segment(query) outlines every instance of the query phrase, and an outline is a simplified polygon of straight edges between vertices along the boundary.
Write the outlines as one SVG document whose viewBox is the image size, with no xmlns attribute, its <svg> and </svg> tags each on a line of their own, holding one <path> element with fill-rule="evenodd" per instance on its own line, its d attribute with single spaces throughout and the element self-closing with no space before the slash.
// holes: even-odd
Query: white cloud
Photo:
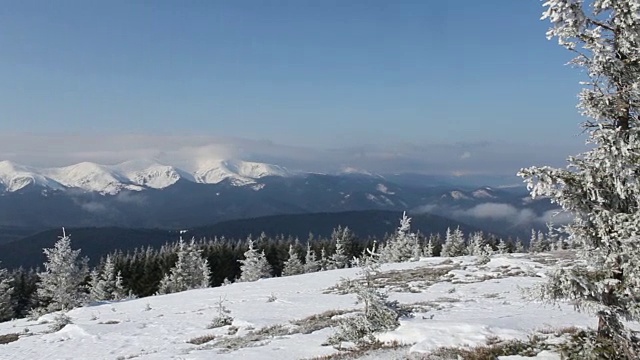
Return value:
<svg viewBox="0 0 640 360">
<path fill-rule="evenodd" d="M 534 223 L 545 224 L 550 222 L 556 225 L 564 224 L 571 220 L 569 215 L 565 213 L 557 214 L 558 210 L 549 210 L 540 215 L 536 214 L 533 210 L 527 208 L 519 209 L 511 205 L 503 203 L 484 203 L 475 206 L 469 209 L 455 211 L 456 215 L 464 217 L 470 217 L 480 219 L 487 219 L 508 221 L 516 225 Z"/>
<path fill-rule="evenodd" d="M 204 160 L 231 158 L 277 164 L 296 170 L 328 172 L 350 167 L 381 173 L 416 172 L 435 174 L 514 174 L 522 167 L 539 164 L 562 165 L 566 154 L 575 153 L 572 149 L 546 146 L 542 148 L 520 144 L 488 142 L 441 144 L 426 144 L 366 145 L 326 149 L 278 144 L 271 141 L 203 135 L 159 134 L 33 134 L 20 133 L 12 134 L 2 133 L 0 137 L 0 160 L 8 160 L 27 165 L 40 166 L 63 166 L 84 161 L 89 161 L 105 164 L 113 164 L 133 159 L 152 159 L 189 170 Z M 468 161 L 472 153 L 474 161 Z"/>
</svg>

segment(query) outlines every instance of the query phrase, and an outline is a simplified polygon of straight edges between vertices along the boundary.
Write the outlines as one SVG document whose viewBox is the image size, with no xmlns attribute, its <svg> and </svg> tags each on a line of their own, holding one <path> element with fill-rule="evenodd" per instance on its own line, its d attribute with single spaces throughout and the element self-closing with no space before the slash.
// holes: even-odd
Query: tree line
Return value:
<svg viewBox="0 0 640 360">
<path fill-rule="evenodd" d="M 361 238 L 347 227 L 338 226 L 328 238 L 316 237 L 312 234 L 303 241 L 296 238 L 282 236 L 270 237 L 263 233 L 256 237 L 249 236 L 245 239 L 215 238 L 185 241 L 182 237 L 174 243 L 167 243 L 159 248 L 145 247 L 127 253 L 117 250 L 105 256 L 95 268 L 89 269 L 87 258 L 81 257 L 81 251 L 72 249 L 70 235 L 64 232 L 52 249 L 44 249 L 47 260 L 41 269 L 18 269 L 11 271 L 0 268 L 0 321 L 69 309 L 95 301 L 111 301 L 184 291 L 189 289 L 219 286 L 239 281 L 254 281 L 262 278 L 293 275 L 355 266 L 372 250 L 379 254 L 379 262 L 417 261 L 422 257 L 471 255 L 488 256 L 494 253 L 522 252 L 526 248 L 520 239 L 503 239 L 480 232 L 465 234 L 458 228 L 448 229 L 444 236 L 437 234 L 426 235 L 410 231 L 410 218 L 405 213 L 396 232 L 386 235 L 383 239 Z M 530 251 L 544 251 L 557 248 L 557 240 L 540 232 L 532 231 Z"/>
</svg>

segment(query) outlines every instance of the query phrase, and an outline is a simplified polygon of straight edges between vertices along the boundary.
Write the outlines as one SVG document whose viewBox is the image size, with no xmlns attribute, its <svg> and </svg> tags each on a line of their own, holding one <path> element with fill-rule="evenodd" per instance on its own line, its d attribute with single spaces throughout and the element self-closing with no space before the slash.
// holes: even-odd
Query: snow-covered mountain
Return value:
<svg viewBox="0 0 640 360">
<path fill-rule="evenodd" d="M 142 191 L 149 188 L 156 189 L 162 189 L 170 186 L 181 180 L 207 184 L 217 184 L 225 180 L 236 186 L 241 186 L 255 184 L 256 180 L 270 176 L 287 177 L 293 174 L 283 167 L 268 164 L 235 160 L 212 160 L 201 163 L 193 173 L 170 165 L 162 164 L 152 160 L 134 160 L 115 165 L 104 165 L 88 162 L 83 162 L 65 167 L 40 169 L 16 164 L 8 161 L 0 161 L 0 191 L 7 192 L 14 192 L 32 185 L 47 189 L 61 190 L 66 189 L 78 189 L 89 192 L 94 192 L 106 195 L 114 195 L 124 190 L 137 191 Z"/>
<path fill-rule="evenodd" d="M 194 173 L 195 181 L 199 183 L 216 184 L 226 180 L 230 180 L 232 184 L 239 186 L 253 184 L 257 181 L 254 180 L 270 176 L 288 177 L 292 174 L 285 168 L 275 165 L 261 163 L 232 160 L 212 160 L 202 163 Z"/>
<path fill-rule="evenodd" d="M 0 161 L 0 190 L 11 192 L 20 190 L 30 185 L 34 185 L 46 188 L 57 189 L 61 189 L 65 187 L 53 179 L 42 175 L 36 169 L 29 167 L 16 164 L 9 161 Z"/>
</svg>

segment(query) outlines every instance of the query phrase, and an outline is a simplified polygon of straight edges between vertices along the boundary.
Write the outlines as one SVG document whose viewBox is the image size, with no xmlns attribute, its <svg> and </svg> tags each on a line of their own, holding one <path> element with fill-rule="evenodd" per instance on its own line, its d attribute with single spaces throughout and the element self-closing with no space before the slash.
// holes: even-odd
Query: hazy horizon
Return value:
<svg viewBox="0 0 640 360">
<path fill-rule="evenodd" d="M 0 105 L 5 111 L 0 127 L 0 159 L 36 166 L 61 166 L 84 161 L 110 164 L 137 158 L 151 158 L 172 163 L 206 157 L 237 158 L 317 171 L 346 167 L 356 167 L 378 172 L 485 173 L 513 174 L 521 167 L 537 164 L 562 165 L 567 156 L 581 150 L 583 139 L 578 136 L 580 117 L 575 107 L 581 74 L 564 65 L 572 56 L 544 36 L 548 23 L 538 20 L 543 9 L 542 3 L 495 0 L 491 6 L 473 1 L 459 3 L 399 1 L 340 1 L 128 2 L 88 3 L 76 0 L 57 4 L 34 0 L 6 4 L 0 11 Z"/>
</svg>

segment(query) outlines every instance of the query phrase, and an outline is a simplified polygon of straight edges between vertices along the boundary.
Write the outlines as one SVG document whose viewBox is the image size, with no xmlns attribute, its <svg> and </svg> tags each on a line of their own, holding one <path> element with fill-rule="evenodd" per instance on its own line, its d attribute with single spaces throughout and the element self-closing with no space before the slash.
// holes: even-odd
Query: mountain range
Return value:
<svg viewBox="0 0 640 360">
<path fill-rule="evenodd" d="M 255 184 L 257 179 L 270 176 L 286 177 L 294 175 L 283 167 L 261 163 L 233 160 L 210 160 L 199 163 L 192 171 L 187 171 L 174 166 L 162 164 L 151 160 L 135 160 L 113 165 L 104 165 L 88 162 L 83 162 L 65 167 L 41 169 L 17 164 L 7 161 L 0 161 L 0 190 L 7 192 L 16 192 L 31 186 L 47 190 L 54 190 L 77 189 L 89 192 L 94 192 L 104 195 L 115 195 L 123 191 L 142 191 L 146 189 L 162 189 L 170 186 L 181 180 L 197 183 L 208 184 L 217 184 L 223 181 L 229 181 L 232 185 L 241 186 Z"/>
<path fill-rule="evenodd" d="M 187 169 L 148 160 L 136 160 L 114 165 L 103 165 L 86 162 L 59 168 L 38 168 L 0 161 L 0 228 L 10 230 L 0 236 L 0 243 L 17 239 L 29 233 L 58 227 L 107 227 L 178 229 L 210 225 L 223 221 L 277 215 L 373 210 L 400 211 L 435 214 L 477 227 L 486 231 L 522 237 L 533 227 L 541 227 L 554 207 L 545 199 L 531 200 L 523 186 L 480 186 L 479 181 L 491 180 L 485 176 L 473 185 L 453 181 L 451 177 L 415 174 L 372 174 L 362 170 L 348 169 L 340 173 L 328 174 L 294 171 L 276 165 L 236 160 L 215 160 L 201 161 Z M 513 184 L 511 179 L 502 179 L 503 184 Z"/>
</svg>

